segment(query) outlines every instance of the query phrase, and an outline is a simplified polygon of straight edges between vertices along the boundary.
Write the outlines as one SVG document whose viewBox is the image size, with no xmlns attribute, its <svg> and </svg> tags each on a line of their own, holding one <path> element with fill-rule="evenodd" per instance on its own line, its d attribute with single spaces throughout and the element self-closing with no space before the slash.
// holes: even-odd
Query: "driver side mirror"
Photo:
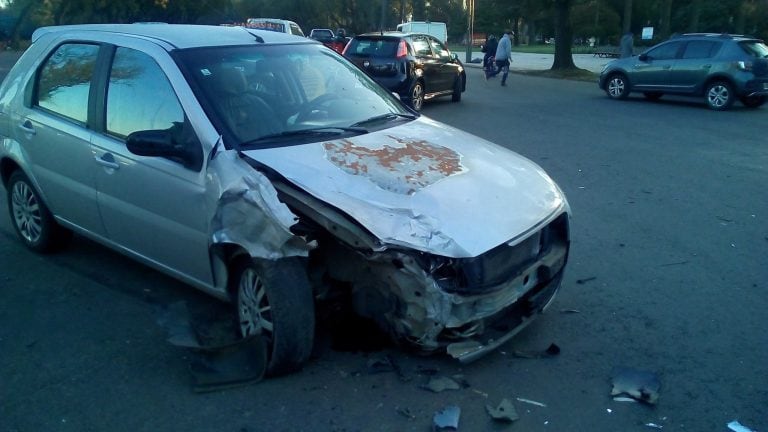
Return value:
<svg viewBox="0 0 768 432">
<path fill-rule="evenodd" d="M 452 52 L 450 57 L 451 57 L 452 62 L 453 61 L 458 61 L 459 59 L 458 54 Z"/>
<path fill-rule="evenodd" d="M 638 57 L 640 61 L 647 62 L 651 60 L 651 58 L 646 55 L 648 54 L 642 54 Z"/>
<path fill-rule="evenodd" d="M 177 142 L 170 130 L 144 130 L 134 132 L 128 135 L 126 142 L 126 147 L 131 153 L 142 156 L 159 157 L 164 157 L 175 161 L 181 163 L 184 167 L 195 170 L 199 170 L 202 166 L 202 153 L 193 149 L 192 146 Z"/>
</svg>

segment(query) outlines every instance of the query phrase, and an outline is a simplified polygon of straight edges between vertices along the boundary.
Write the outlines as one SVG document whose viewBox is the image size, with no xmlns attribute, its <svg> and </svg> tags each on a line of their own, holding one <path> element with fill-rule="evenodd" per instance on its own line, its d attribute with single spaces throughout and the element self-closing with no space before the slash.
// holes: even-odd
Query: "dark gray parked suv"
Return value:
<svg viewBox="0 0 768 432">
<path fill-rule="evenodd" d="M 763 41 L 747 36 L 723 34 L 699 34 L 682 35 L 656 45 L 637 57 L 631 57 L 612 61 L 605 66 L 599 78 L 599 86 L 613 99 L 624 99 L 632 92 L 642 92 L 647 99 L 655 100 L 666 94 L 703 96 L 709 108 L 716 110 L 727 110 L 738 98 L 746 107 L 755 108 L 762 106 L 768 99 L 768 48 Z"/>
</svg>

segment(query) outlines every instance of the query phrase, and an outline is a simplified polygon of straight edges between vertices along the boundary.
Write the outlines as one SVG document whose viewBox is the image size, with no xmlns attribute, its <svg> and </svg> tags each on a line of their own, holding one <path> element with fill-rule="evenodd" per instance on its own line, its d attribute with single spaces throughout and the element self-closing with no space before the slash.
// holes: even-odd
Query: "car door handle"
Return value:
<svg viewBox="0 0 768 432">
<path fill-rule="evenodd" d="M 114 160 L 114 156 L 110 153 L 106 153 L 100 157 L 94 157 L 97 163 L 108 168 L 115 169 L 119 169 L 120 165 Z"/>
<path fill-rule="evenodd" d="M 671 67 L 671 65 L 664 65 L 663 68 L 665 70 L 669 70 Z"/>
<path fill-rule="evenodd" d="M 706 64 L 702 66 L 702 69 L 709 69 L 711 68 L 711 64 Z"/>
<path fill-rule="evenodd" d="M 24 133 L 32 135 L 36 135 L 36 131 L 34 128 L 32 124 L 29 120 L 25 120 L 23 123 L 18 125 L 19 129 L 21 129 Z"/>
</svg>

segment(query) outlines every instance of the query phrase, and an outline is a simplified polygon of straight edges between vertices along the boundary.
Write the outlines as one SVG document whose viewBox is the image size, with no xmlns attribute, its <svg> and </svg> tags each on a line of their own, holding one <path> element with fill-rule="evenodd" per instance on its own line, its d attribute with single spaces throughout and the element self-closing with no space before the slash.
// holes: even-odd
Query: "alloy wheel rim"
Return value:
<svg viewBox="0 0 768 432">
<path fill-rule="evenodd" d="M 11 196 L 12 208 L 13 216 L 15 225 L 22 236 L 28 243 L 33 243 L 37 242 L 42 234 L 42 215 L 39 203 L 31 188 L 25 182 L 18 182 L 14 184 Z"/>
<path fill-rule="evenodd" d="M 623 80 L 619 79 L 612 79 L 609 84 L 609 91 L 611 95 L 615 97 L 619 96 L 623 93 L 624 89 L 624 84 Z"/>
<path fill-rule="evenodd" d="M 240 294 L 238 297 L 238 313 L 241 335 L 245 337 L 256 335 L 263 335 L 271 338 L 274 329 L 271 312 L 271 306 L 268 300 L 265 287 L 261 279 L 253 269 L 248 268 L 244 271 L 239 283 L 238 289 Z"/>
<path fill-rule="evenodd" d="M 423 91 L 421 85 L 417 84 L 415 84 L 412 96 L 413 105 L 414 109 L 419 110 L 420 110 L 423 104 Z"/>
<path fill-rule="evenodd" d="M 716 107 L 720 107 L 724 106 L 729 97 L 729 93 L 727 88 L 723 86 L 718 85 L 711 88 L 708 94 L 708 97 L 711 105 Z"/>
</svg>

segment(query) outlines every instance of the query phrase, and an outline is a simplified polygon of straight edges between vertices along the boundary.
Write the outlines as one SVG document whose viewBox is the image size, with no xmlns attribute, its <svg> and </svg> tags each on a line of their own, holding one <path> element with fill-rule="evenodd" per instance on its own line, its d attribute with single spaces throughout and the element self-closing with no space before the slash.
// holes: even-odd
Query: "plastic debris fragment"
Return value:
<svg viewBox="0 0 768 432">
<path fill-rule="evenodd" d="M 727 424 L 727 426 L 731 431 L 738 432 L 756 432 L 751 429 L 743 425 L 738 421 L 737 420 L 733 420 Z"/>
<path fill-rule="evenodd" d="M 508 399 L 504 398 L 497 407 L 493 407 L 489 405 L 486 405 L 486 410 L 491 417 L 495 420 L 501 422 L 505 422 L 510 423 L 515 421 L 519 419 L 519 416 L 512 402 Z"/>
<path fill-rule="evenodd" d="M 443 410 L 436 412 L 433 418 L 433 430 L 437 432 L 448 431 L 457 431 L 458 429 L 461 409 L 457 406 L 446 406 Z"/>
<path fill-rule="evenodd" d="M 629 396 L 639 401 L 654 404 L 657 402 L 661 385 L 658 377 L 656 373 L 648 371 L 622 367 L 619 367 L 614 370 L 614 374 L 612 384 L 611 396 Z"/>
<path fill-rule="evenodd" d="M 427 384 L 421 387 L 428 390 L 437 393 L 447 390 L 457 390 L 461 389 L 461 385 L 457 381 L 452 378 L 444 376 L 438 377 L 432 377 Z"/>
<path fill-rule="evenodd" d="M 546 407 L 546 404 L 532 400 L 518 397 L 515 399 L 521 402 L 526 403 L 533 405 L 542 407 Z"/>
</svg>

